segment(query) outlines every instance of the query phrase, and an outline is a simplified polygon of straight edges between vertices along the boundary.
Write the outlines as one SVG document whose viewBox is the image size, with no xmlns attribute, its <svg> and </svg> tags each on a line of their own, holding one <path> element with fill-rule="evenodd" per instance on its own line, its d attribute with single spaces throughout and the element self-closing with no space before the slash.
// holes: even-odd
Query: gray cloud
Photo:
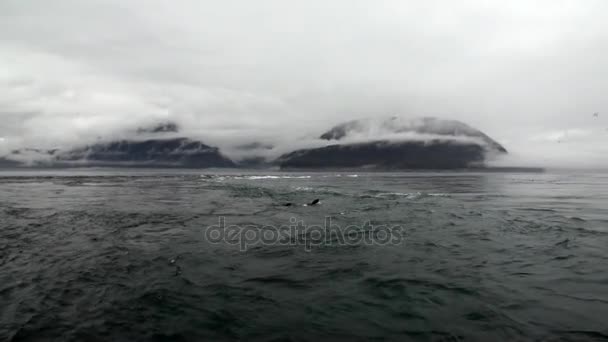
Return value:
<svg viewBox="0 0 608 342">
<path fill-rule="evenodd" d="M 307 140 L 341 121 L 355 118 L 394 115 L 417 117 L 430 115 L 460 120 L 475 126 L 505 145 L 513 155 L 507 162 L 557 166 L 574 162 L 587 166 L 608 166 L 608 98 L 608 24 L 603 17 L 608 10 L 608 2 L 601 0 L 552 0 L 495 2 L 478 0 L 455 1 L 249 1 L 74 0 L 38 1 L 28 0 L 3 0 L 0 4 L 0 152 L 23 146 L 42 148 L 67 147 L 131 134 L 136 128 L 168 120 L 177 122 L 186 134 L 231 151 L 233 147 L 255 140 L 289 146 L 299 139 Z"/>
</svg>

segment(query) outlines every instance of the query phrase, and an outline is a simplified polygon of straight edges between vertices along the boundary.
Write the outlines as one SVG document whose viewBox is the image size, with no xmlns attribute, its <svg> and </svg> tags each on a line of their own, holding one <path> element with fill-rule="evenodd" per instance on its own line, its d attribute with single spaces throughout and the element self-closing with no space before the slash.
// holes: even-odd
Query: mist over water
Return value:
<svg viewBox="0 0 608 342">
<path fill-rule="evenodd" d="M 289 173 L 230 171 L 96 170 L 86 169 L 62 171 L 0 171 L 0 340 L 236 340 L 474 340 L 596 340 L 608 338 L 604 317 L 608 316 L 608 296 L 606 271 L 608 236 L 608 177 L 600 172 L 553 172 L 540 174 L 443 172 L 437 173 Z M 360 227 L 355 234 L 363 237 L 377 234 L 362 224 L 397 226 L 403 240 L 392 244 L 340 244 L 333 241 L 308 248 L 292 235 L 293 244 L 259 244 L 242 251 L 232 241 L 211 242 L 205 238 L 205 228 L 217 224 L 220 216 L 228 223 L 259 231 L 287 225 L 294 219 L 309 225 L 323 225 L 328 216 L 338 231 L 350 226 Z M 322 200 L 319 206 L 302 206 L 316 198 Z"/>
<path fill-rule="evenodd" d="M 508 165 L 587 168 L 608 167 L 608 105 L 604 91 L 608 88 L 608 48 L 606 44 L 608 2 L 601 0 L 546 0 L 491 3 L 482 0 L 446 1 L 415 1 L 385 0 L 380 2 L 311 0 L 303 2 L 272 0 L 250 3 L 185 0 L 175 4 L 154 0 L 57 0 L 47 4 L 29 0 L 2 0 L 0 8 L 0 156 L 19 148 L 68 149 L 97 142 L 132 137 L 139 128 L 170 121 L 182 126 L 180 134 L 220 148 L 230 154 L 239 155 L 233 147 L 254 142 L 271 143 L 286 152 L 319 143 L 313 140 L 332 126 L 348 120 L 398 115 L 407 118 L 431 116 L 459 120 L 479 129 L 503 145 L 513 154 Z"/>
</svg>

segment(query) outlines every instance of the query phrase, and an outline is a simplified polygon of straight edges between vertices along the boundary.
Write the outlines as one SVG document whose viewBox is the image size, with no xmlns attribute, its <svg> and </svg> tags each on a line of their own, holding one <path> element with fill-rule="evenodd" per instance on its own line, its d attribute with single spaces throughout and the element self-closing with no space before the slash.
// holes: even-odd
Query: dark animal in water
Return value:
<svg viewBox="0 0 608 342">
<path fill-rule="evenodd" d="M 309 205 L 309 206 L 313 206 L 319 204 L 320 200 L 318 199 L 316 199 L 312 201 Z"/>
<path fill-rule="evenodd" d="M 306 206 L 312 206 L 316 205 L 320 203 L 320 200 L 318 199 L 316 199 L 311 202 L 312 203 L 306 204 L 303 205 Z M 283 204 L 283 206 L 288 207 L 293 206 L 294 204 L 290 202 L 286 202 L 288 203 Z"/>
</svg>

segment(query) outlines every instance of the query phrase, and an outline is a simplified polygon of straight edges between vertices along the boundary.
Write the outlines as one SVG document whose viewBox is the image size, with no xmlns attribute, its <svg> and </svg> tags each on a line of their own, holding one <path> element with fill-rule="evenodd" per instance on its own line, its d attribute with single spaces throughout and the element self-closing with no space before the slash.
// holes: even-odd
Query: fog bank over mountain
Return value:
<svg viewBox="0 0 608 342">
<path fill-rule="evenodd" d="M 141 139 L 160 123 L 173 123 L 178 127 L 157 132 L 169 138 L 188 138 L 216 148 L 234 160 L 254 154 L 272 158 L 297 149 L 323 147 L 329 142 L 319 136 L 337 124 L 363 118 L 377 119 L 395 116 L 408 120 L 427 116 L 460 121 L 483 132 L 510 152 L 496 164 L 560 167 L 608 167 L 608 97 L 608 23 L 604 18 L 608 5 L 604 0 L 559 0 L 489 2 L 481 0 L 383 1 L 291 1 L 265 0 L 253 2 L 184 0 L 175 3 L 157 0 L 58 0 L 50 2 L 27 0 L 0 1 L 0 156 L 22 149 L 21 159 L 38 159 L 36 151 L 69 150 L 108 141 Z M 381 132 L 392 139 L 433 139 L 424 132 Z M 353 142 L 370 138 L 371 131 L 349 137 Z"/>
</svg>

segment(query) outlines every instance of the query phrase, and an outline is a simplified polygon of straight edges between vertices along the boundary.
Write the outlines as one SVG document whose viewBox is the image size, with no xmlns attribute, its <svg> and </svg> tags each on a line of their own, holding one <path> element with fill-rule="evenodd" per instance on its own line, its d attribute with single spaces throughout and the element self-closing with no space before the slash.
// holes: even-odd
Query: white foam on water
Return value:
<svg viewBox="0 0 608 342">
<path fill-rule="evenodd" d="M 312 177 L 310 176 L 286 176 L 266 175 L 257 175 L 253 176 L 249 176 L 235 177 L 235 179 L 245 179 L 252 180 L 271 179 L 308 179 Z"/>
<path fill-rule="evenodd" d="M 375 196 L 378 197 L 385 197 L 390 196 L 405 197 L 408 199 L 415 199 L 428 196 L 431 197 L 449 197 L 449 194 L 445 193 L 428 193 L 420 192 L 406 193 L 394 192 L 391 192 L 387 193 L 382 193 Z"/>
<path fill-rule="evenodd" d="M 253 180 L 276 179 L 310 179 L 312 176 L 295 176 L 279 175 L 281 176 L 275 175 L 262 175 L 240 176 L 228 176 L 206 175 L 201 175 L 200 177 L 205 179 L 222 180 L 230 179 L 243 180 Z"/>
</svg>

